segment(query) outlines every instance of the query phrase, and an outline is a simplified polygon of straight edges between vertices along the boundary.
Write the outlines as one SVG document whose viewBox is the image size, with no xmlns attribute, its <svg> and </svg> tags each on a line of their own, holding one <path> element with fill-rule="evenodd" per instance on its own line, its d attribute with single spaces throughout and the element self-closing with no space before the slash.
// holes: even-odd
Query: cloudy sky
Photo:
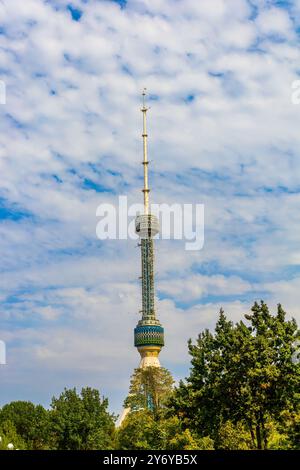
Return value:
<svg viewBox="0 0 300 470">
<path fill-rule="evenodd" d="M 130 374 L 138 362 L 138 354 L 133 345 L 133 329 L 139 317 L 140 302 L 139 273 L 139 252 L 133 240 L 99 241 L 96 236 L 96 209 L 101 202 L 117 203 L 119 195 L 127 195 L 131 202 L 142 202 L 141 131 L 140 92 L 145 85 L 149 92 L 149 145 L 151 197 L 155 203 L 205 203 L 205 244 L 201 251 L 185 251 L 183 242 L 161 240 L 156 243 L 157 308 L 166 333 L 166 345 L 161 354 L 161 361 L 178 379 L 188 375 L 189 363 L 186 343 L 204 328 L 214 326 L 221 305 L 232 320 L 239 321 L 256 299 L 265 299 L 273 309 L 280 301 L 290 315 L 300 320 L 300 158 L 299 105 L 291 104 L 292 84 L 300 76 L 300 1 L 244 0 L 132 0 L 125 1 L 75 0 L 0 0 L 0 79 L 6 84 L 6 104 L 0 104 L 0 265 L 1 269 L 0 310 L 0 338 L 7 343 L 7 366 L 0 366 L 0 403 L 20 399 L 49 404 L 51 398 L 67 387 L 93 386 L 110 399 L 111 409 L 119 413 L 128 388 Z"/>
</svg>

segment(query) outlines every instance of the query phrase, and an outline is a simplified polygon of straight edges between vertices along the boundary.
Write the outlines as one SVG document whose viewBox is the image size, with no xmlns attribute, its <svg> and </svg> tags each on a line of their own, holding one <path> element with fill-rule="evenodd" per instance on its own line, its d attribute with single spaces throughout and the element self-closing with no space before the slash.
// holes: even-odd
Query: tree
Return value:
<svg viewBox="0 0 300 470">
<path fill-rule="evenodd" d="M 280 435 L 281 447 L 296 450 L 300 450 L 300 410 L 293 412 L 282 412 L 282 419 L 278 427 Z M 285 445 L 282 445 L 282 437 L 285 438 L 283 444 Z M 272 447 L 275 448 L 275 446 Z"/>
<path fill-rule="evenodd" d="M 44 409 L 41 405 L 35 405 L 28 401 L 15 401 L 8 404 L 4 405 L 0 412 L 0 426 L 4 426 L 7 422 L 11 423 L 17 434 L 26 444 L 27 448 L 33 450 L 46 448 L 48 440 L 48 411 Z"/>
<path fill-rule="evenodd" d="M 192 368 L 186 383 L 181 382 L 170 402 L 172 411 L 176 411 L 186 426 L 197 430 L 199 435 L 209 435 L 214 438 L 216 446 L 221 446 L 220 431 L 222 424 L 231 421 L 235 426 L 239 423 L 246 427 L 251 437 L 252 448 L 266 449 L 268 445 L 268 424 L 270 420 L 278 421 L 283 410 L 296 410 L 299 405 L 300 365 L 292 359 L 299 353 L 299 332 L 295 320 L 288 321 L 280 304 L 275 315 L 271 315 L 266 304 L 262 301 L 261 304 L 255 303 L 250 314 L 244 317 L 250 322 L 249 327 L 241 321 L 235 325 L 228 321 L 222 310 L 213 335 L 207 330 L 200 334 L 195 345 L 189 342 Z"/>
<path fill-rule="evenodd" d="M 167 369 L 160 367 L 147 367 L 145 368 L 141 368 L 135 369 L 134 373 L 131 378 L 129 394 L 125 401 L 124 405 L 134 411 L 144 409 L 148 409 L 153 412 L 153 413 L 156 418 L 166 404 L 167 400 L 172 392 L 174 381 L 170 373 Z"/>
<path fill-rule="evenodd" d="M 120 428 L 118 429 L 117 438 L 117 448 L 123 450 L 136 450 L 157 449 L 158 441 L 155 427 L 155 421 L 153 418 L 153 414 L 147 409 L 142 409 L 138 411 L 131 411 L 126 417 Z"/>
<path fill-rule="evenodd" d="M 68 390 L 66 388 L 59 398 L 53 398 L 51 405 L 52 409 L 50 413 L 52 442 L 55 449 L 73 450 L 104 449 L 109 449 L 113 448 L 115 415 L 108 413 L 108 399 L 100 397 L 98 390 L 87 388 L 83 388 L 80 395 L 76 393 L 76 388 Z"/>
<path fill-rule="evenodd" d="M 184 428 L 183 424 L 177 416 L 175 416 L 168 418 L 164 418 L 159 424 L 160 436 L 165 438 L 161 440 L 160 450 L 214 450 L 214 445 L 213 441 L 209 436 L 200 437 L 198 436 L 188 428 Z"/>
<path fill-rule="evenodd" d="M 22 438 L 17 434 L 16 429 L 12 422 L 7 420 L 8 421 L 2 422 L 1 421 L 0 430 L 0 450 L 9 450 L 9 446 L 13 445 L 13 449 L 17 449 L 22 450 L 27 449 L 26 444 Z"/>
<path fill-rule="evenodd" d="M 166 405 L 173 391 L 173 387 L 174 381 L 169 371 L 163 368 L 153 367 L 136 369 L 131 379 L 129 395 L 125 401 L 125 407 L 130 407 L 130 412 L 125 419 L 118 431 L 117 436 L 118 448 L 125 450 L 134 450 L 149 449 L 153 450 L 184 449 L 209 449 L 213 448 L 213 441 L 207 437 L 198 438 L 188 429 L 184 429 L 178 417 L 171 417 L 167 418 L 165 415 L 167 411 Z"/>
<path fill-rule="evenodd" d="M 249 430 L 240 422 L 234 424 L 230 421 L 228 421 L 220 425 L 218 432 L 218 448 L 225 450 L 246 450 L 251 449 L 252 445 L 251 436 Z"/>
<path fill-rule="evenodd" d="M 128 414 L 118 431 L 117 442 L 117 448 L 123 450 L 193 450 L 197 449 L 204 450 L 209 450 L 213 449 L 213 441 L 208 437 L 200 438 L 196 436 L 188 429 L 183 429 L 181 422 L 176 416 L 170 418 L 160 417 L 160 419 L 156 419 L 150 410 L 144 409 L 145 410 L 134 411 Z"/>
</svg>

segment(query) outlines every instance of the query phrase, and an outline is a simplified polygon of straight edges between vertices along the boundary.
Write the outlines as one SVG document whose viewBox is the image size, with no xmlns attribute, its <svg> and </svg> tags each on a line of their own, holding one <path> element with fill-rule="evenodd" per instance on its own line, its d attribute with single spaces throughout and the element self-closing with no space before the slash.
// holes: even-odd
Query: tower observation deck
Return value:
<svg viewBox="0 0 300 470">
<path fill-rule="evenodd" d="M 148 136 L 147 131 L 147 112 L 149 108 L 146 107 L 145 101 L 146 89 L 144 89 L 142 94 L 143 98 L 143 104 L 141 109 L 143 117 L 143 131 L 142 135 L 143 141 L 143 158 L 144 186 L 142 190 L 144 198 L 144 213 L 136 217 L 135 225 L 136 231 L 140 238 L 141 256 L 141 270 L 142 298 L 142 317 L 134 330 L 134 344 L 137 348 L 141 356 L 140 367 L 155 366 L 160 366 L 158 356 L 161 349 L 164 345 L 164 330 L 156 316 L 155 303 L 154 270 L 154 243 L 153 238 L 159 231 L 159 222 L 156 216 L 151 214 L 149 204 L 149 195 L 150 191 L 148 183 L 148 164 L 149 166 L 147 143 Z"/>
</svg>

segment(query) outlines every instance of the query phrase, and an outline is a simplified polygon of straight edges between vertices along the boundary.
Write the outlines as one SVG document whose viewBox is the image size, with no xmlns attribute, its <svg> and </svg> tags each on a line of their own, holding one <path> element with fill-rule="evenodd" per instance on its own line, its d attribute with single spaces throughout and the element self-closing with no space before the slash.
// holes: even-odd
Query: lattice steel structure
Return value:
<svg viewBox="0 0 300 470">
<path fill-rule="evenodd" d="M 147 137 L 148 139 L 146 118 L 148 109 L 145 104 L 145 88 L 143 94 L 143 105 L 141 109 L 143 116 L 143 153 L 144 187 L 142 190 L 144 197 L 144 214 L 137 216 L 135 225 L 136 231 L 140 238 L 141 254 L 141 263 L 142 303 L 142 318 L 138 323 L 134 331 L 134 343 L 138 350 L 141 356 L 141 360 L 140 367 L 153 366 L 160 366 L 158 358 L 159 353 L 164 343 L 164 330 L 156 316 L 155 305 L 154 270 L 154 245 L 153 238 L 159 231 L 159 223 L 157 217 L 149 212 L 149 194 L 150 190 L 148 184 L 148 168 Z"/>
</svg>

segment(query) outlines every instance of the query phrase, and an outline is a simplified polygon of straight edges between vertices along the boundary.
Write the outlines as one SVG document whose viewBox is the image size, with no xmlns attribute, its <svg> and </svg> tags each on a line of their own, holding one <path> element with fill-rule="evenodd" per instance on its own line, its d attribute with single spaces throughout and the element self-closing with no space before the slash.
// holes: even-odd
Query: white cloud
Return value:
<svg viewBox="0 0 300 470">
<path fill-rule="evenodd" d="M 192 302 L 197 299 L 198 300 L 207 295 L 218 296 L 223 296 L 240 295 L 252 290 L 252 287 L 250 283 L 244 281 L 236 276 L 231 276 L 215 275 L 211 276 L 197 275 L 191 275 L 187 277 L 189 278 L 169 279 L 159 282 L 159 290 L 164 294 L 173 299 L 185 302 Z"/>
<path fill-rule="evenodd" d="M 257 18 L 256 22 L 260 30 L 264 34 L 276 34 L 285 37 L 290 37 L 294 35 L 293 26 L 288 13 L 275 7 L 262 11 Z"/>
</svg>

